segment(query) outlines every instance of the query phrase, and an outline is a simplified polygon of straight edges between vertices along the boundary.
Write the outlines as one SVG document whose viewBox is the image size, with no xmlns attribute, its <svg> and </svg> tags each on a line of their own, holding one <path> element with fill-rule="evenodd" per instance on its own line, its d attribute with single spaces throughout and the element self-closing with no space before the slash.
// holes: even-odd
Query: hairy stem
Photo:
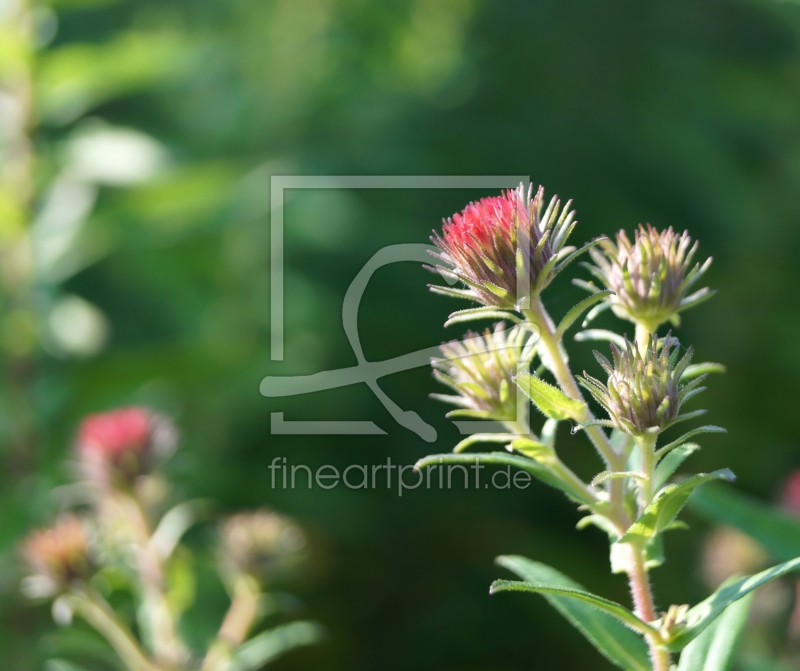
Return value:
<svg viewBox="0 0 800 671">
<path fill-rule="evenodd" d="M 539 298 L 531 302 L 531 307 L 525 311 L 525 315 L 532 324 L 538 328 L 540 341 L 543 347 L 552 371 L 562 391 L 570 397 L 583 403 L 585 409 L 583 417 L 578 420 L 585 423 L 594 419 L 572 373 L 569 368 L 561 344 L 556 337 L 554 324 Z M 604 431 L 598 425 L 585 428 L 587 434 L 595 447 L 604 459 L 609 470 L 620 471 L 625 469 L 625 457 L 615 451 Z M 612 512 L 611 520 L 622 535 L 630 523 L 624 504 L 624 492 L 622 480 L 612 480 L 609 484 L 609 493 Z"/>
<path fill-rule="evenodd" d="M 647 623 L 656 620 L 656 614 L 652 592 L 642 550 L 629 544 L 631 555 L 628 570 L 629 583 L 634 604 L 636 615 Z M 654 671 L 669 671 L 671 663 L 669 652 L 659 647 L 659 641 L 648 635 L 647 640 Z"/>
</svg>

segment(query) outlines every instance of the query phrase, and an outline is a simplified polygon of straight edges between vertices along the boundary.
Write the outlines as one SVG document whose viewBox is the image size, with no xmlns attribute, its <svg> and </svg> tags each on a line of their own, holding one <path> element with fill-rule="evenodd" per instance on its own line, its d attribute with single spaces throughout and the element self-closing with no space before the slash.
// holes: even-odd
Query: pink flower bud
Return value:
<svg viewBox="0 0 800 671">
<path fill-rule="evenodd" d="M 78 455 L 85 474 L 90 480 L 107 485 L 122 486 L 130 484 L 138 476 L 149 473 L 159 460 L 171 452 L 175 443 L 175 430 L 170 421 L 164 417 L 145 408 L 135 406 L 88 416 L 79 427 L 77 443 Z"/>
</svg>

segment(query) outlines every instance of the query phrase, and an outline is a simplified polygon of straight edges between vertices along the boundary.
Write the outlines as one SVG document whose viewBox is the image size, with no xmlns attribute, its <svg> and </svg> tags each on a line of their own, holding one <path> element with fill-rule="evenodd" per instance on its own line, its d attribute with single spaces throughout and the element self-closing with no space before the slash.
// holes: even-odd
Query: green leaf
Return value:
<svg viewBox="0 0 800 671">
<path fill-rule="evenodd" d="M 574 340 L 578 342 L 593 341 L 606 341 L 614 343 L 621 348 L 625 348 L 625 339 L 621 336 L 609 330 L 603 329 L 587 329 L 577 333 L 574 337 Z"/>
<path fill-rule="evenodd" d="M 496 309 L 496 308 L 479 307 L 477 308 L 472 308 L 456 311 L 450 314 L 444 326 L 448 327 L 454 324 L 482 319 L 506 319 L 517 325 L 522 322 L 517 316 L 510 312 Z"/>
<path fill-rule="evenodd" d="M 676 440 L 657 450 L 656 454 L 656 458 L 659 459 L 680 445 L 686 442 L 687 439 L 695 435 L 703 433 L 727 433 L 727 430 L 721 427 L 710 425 L 705 425 L 691 430 L 681 436 Z"/>
<path fill-rule="evenodd" d="M 559 389 L 528 373 L 520 373 L 516 379 L 517 385 L 531 400 L 544 415 L 550 418 L 558 420 L 572 419 L 578 421 L 584 416 L 585 406 L 583 402 L 568 397 Z"/>
<path fill-rule="evenodd" d="M 681 655 L 678 671 L 729 671 L 739 638 L 746 623 L 753 595 L 749 594 L 727 608 L 720 617 L 686 647 Z"/>
<path fill-rule="evenodd" d="M 511 444 L 511 448 L 521 453 L 527 457 L 545 464 L 554 457 L 554 453 L 553 448 L 543 443 L 530 438 L 520 437 L 515 437 Z"/>
<path fill-rule="evenodd" d="M 698 486 L 711 480 L 722 479 L 732 481 L 735 477 L 729 469 L 723 469 L 709 474 L 700 474 L 693 476 L 681 483 L 667 486 L 645 510 L 639 518 L 628 530 L 618 543 L 628 543 L 643 547 L 668 526 L 675 518 L 691 494 Z"/>
<path fill-rule="evenodd" d="M 686 443 L 669 452 L 665 458 L 659 463 L 655 470 L 653 478 L 653 490 L 658 491 L 666 483 L 685 459 L 701 448 L 696 443 Z"/>
<path fill-rule="evenodd" d="M 607 290 L 592 295 L 581 301 L 572 308 L 569 311 L 558 326 L 555 333 L 555 340 L 561 340 L 566 332 L 585 311 L 600 301 L 615 293 Z"/>
<path fill-rule="evenodd" d="M 598 503 L 586 490 L 574 485 L 570 482 L 561 479 L 545 462 L 525 457 L 498 452 L 490 453 L 450 454 L 430 455 L 420 460 L 415 464 L 415 468 L 420 469 L 431 466 L 450 464 L 455 464 L 468 466 L 480 464 L 485 465 L 492 465 L 511 466 L 526 471 L 544 483 L 562 491 L 575 501 L 594 507 Z"/>
<path fill-rule="evenodd" d="M 464 451 L 475 444 L 484 442 L 503 443 L 510 443 L 518 437 L 514 434 L 500 433 L 480 433 L 473 434 L 462 440 L 454 447 L 453 452 L 459 453 Z"/>
<path fill-rule="evenodd" d="M 737 580 L 732 583 L 723 585 L 709 597 L 689 610 L 686 616 L 685 627 L 679 630 L 665 645 L 670 651 L 680 651 L 701 634 L 726 608 L 758 587 L 773 579 L 794 571 L 800 569 L 800 556 L 790 561 L 783 563 L 754 575 Z"/>
<path fill-rule="evenodd" d="M 608 614 L 588 604 L 566 597 L 548 593 L 543 595 L 547 601 L 592 643 L 603 656 L 625 671 L 651 671 L 647 647 L 642 638 Z M 518 556 L 504 556 L 497 559 L 497 563 L 527 581 L 534 582 L 544 582 L 570 589 L 584 591 L 582 586 L 558 571 L 546 565 Z"/>
<path fill-rule="evenodd" d="M 319 625 L 311 622 L 298 621 L 276 627 L 271 630 L 261 633 L 243 644 L 235 651 L 233 663 L 230 667 L 230 671 L 255 671 L 289 651 L 298 647 L 314 644 L 321 640 L 324 632 Z"/>
<path fill-rule="evenodd" d="M 736 528 L 753 538 L 778 559 L 785 561 L 800 555 L 800 520 L 776 508 L 736 491 L 732 488 L 714 484 L 704 488 L 696 493 L 690 501 L 689 507 L 696 513 L 711 521 Z"/>
<path fill-rule="evenodd" d="M 496 580 L 491 586 L 490 594 L 508 591 L 514 591 L 534 593 L 546 595 L 553 595 L 587 604 L 615 618 L 632 629 L 643 634 L 654 633 L 655 630 L 622 605 L 582 590 L 545 582 Z"/>
</svg>

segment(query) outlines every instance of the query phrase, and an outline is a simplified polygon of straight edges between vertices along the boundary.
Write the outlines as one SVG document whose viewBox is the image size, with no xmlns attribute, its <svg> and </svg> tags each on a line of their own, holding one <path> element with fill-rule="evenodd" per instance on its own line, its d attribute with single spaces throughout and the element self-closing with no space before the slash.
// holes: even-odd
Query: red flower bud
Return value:
<svg viewBox="0 0 800 671">
<path fill-rule="evenodd" d="M 175 443 L 175 432 L 171 422 L 164 417 L 142 407 L 129 407 L 100 414 L 90 415 L 84 420 L 79 429 L 77 443 L 79 458 L 86 476 L 91 480 L 102 484 L 119 486 L 130 484 L 134 479 L 151 471 L 160 458 L 169 455 Z"/>
</svg>

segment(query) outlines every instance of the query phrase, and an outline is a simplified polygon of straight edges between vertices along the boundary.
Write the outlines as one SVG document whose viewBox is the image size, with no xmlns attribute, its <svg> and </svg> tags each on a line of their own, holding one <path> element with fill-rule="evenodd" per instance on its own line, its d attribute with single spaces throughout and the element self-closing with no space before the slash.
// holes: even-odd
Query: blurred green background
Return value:
<svg viewBox="0 0 800 671">
<path fill-rule="evenodd" d="M 420 0 L 61 0 L 32 7 L 34 52 L 28 60 L 13 37 L 21 0 L 1 0 L 0 77 L 4 193 L 0 194 L 6 282 L 0 337 L 4 353 L 0 503 L 0 654 L 4 670 L 42 669 L 53 624 L 46 606 L 29 607 L 19 594 L 15 545 L 28 528 L 46 522 L 55 506 L 51 489 L 68 481 L 72 435 L 82 414 L 128 403 L 148 403 L 173 415 L 182 427 L 183 441 L 169 471 L 186 497 L 213 497 L 224 511 L 269 504 L 300 519 L 312 537 L 313 559 L 305 578 L 287 587 L 305 603 L 303 616 L 322 622 L 330 632 L 324 644 L 291 653 L 275 669 L 467 671 L 610 668 L 541 598 L 487 595 L 496 554 L 519 553 L 558 567 L 598 594 L 625 601 L 625 581 L 608 575 L 607 541 L 598 531 L 573 531 L 579 515 L 559 494 L 536 485 L 524 491 L 431 491 L 272 490 L 267 466 L 277 456 L 308 465 L 402 463 L 452 448 L 458 434 L 427 394 L 437 390 L 426 368 L 386 377 L 380 384 L 402 408 L 415 410 L 440 433 L 434 446 L 397 425 L 364 385 L 289 399 L 266 399 L 257 392 L 263 376 L 307 373 L 355 364 L 341 325 L 341 302 L 350 281 L 375 251 L 388 244 L 425 241 L 441 220 L 488 191 L 450 190 L 290 191 L 286 203 L 286 361 L 269 360 L 269 179 L 271 175 L 524 175 L 575 203 L 579 221 L 575 243 L 645 222 L 688 230 L 715 259 L 706 281 L 721 293 L 687 315 L 677 335 L 704 360 L 721 361 L 730 372 L 711 380 L 703 401 L 709 422 L 727 427 L 730 435 L 708 437 L 692 469 L 731 467 L 742 489 L 769 500 L 800 461 L 797 437 L 800 311 L 800 4 L 765 1 L 677 0 L 652 2 Z M 360 309 L 360 337 L 368 359 L 389 358 L 461 335 L 459 328 L 441 328 L 448 312 L 467 306 L 426 291 L 432 276 L 414 264 L 396 264 L 374 275 Z M 692 530 L 668 537 L 668 563 L 653 574 L 660 605 L 698 601 L 706 592 L 697 563 L 705 525 L 691 516 Z M 286 419 L 372 419 L 388 432 L 385 436 L 271 436 L 270 412 L 284 412 Z M 11 173 L 23 156 L 15 148 L 13 95 L 30 100 L 34 161 L 29 207 Z M 565 459 L 588 478 L 600 467 L 587 443 L 564 428 L 558 440 Z M 561 315 L 584 294 L 562 277 L 544 295 L 551 313 Z M 200 637 L 214 628 L 219 610 L 200 602 L 185 623 Z M 16 284 L 18 242 L 31 240 L 33 267 Z M 571 350 L 576 370 L 594 366 L 588 343 Z M 29 74 L 34 90 L 14 89 L 20 72 Z"/>
</svg>

